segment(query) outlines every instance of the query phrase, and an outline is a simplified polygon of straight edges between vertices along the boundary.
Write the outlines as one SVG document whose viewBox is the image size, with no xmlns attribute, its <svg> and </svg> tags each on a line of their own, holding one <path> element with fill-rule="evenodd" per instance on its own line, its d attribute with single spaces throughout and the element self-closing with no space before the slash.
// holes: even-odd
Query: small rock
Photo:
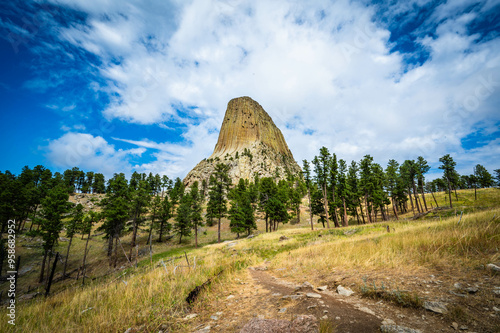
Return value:
<svg viewBox="0 0 500 333">
<path fill-rule="evenodd" d="M 184 319 L 185 320 L 189 320 L 194 318 L 198 316 L 198 314 L 191 314 L 187 315 Z"/>
<path fill-rule="evenodd" d="M 445 304 L 440 302 L 436 302 L 426 301 L 425 303 L 424 301 L 423 307 L 428 310 L 436 313 L 443 314 L 447 313 L 448 311 Z"/>
<path fill-rule="evenodd" d="M 459 327 L 457 323 L 455 322 L 454 321 L 451 325 L 452 328 L 456 330 L 458 330 L 458 326 Z"/>
<path fill-rule="evenodd" d="M 289 299 L 296 300 L 301 298 L 305 295 L 286 295 L 282 297 L 282 299 L 286 299 L 291 298 Z"/>
<path fill-rule="evenodd" d="M 500 272 L 500 267 L 494 264 L 488 264 L 486 267 L 491 270 L 496 272 Z"/>
<path fill-rule="evenodd" d="M 500 312 L 500 309 L 496 307 L 493 307 L 493 310 L 497 312 Z"/>
<path fill-rule="evenodd" d="M 216 312 L 217 317 L 218 316 L 220 316 L 224 313 L 222 312 Z"/>
<path fill-rule="evenodd" d="M 421 333 L 421 331 L 420 330 L 408 328 L 403 326 L 395 325 L 382 325 L 380 328 L 381 332 L 384 333 Z"/>
<path fill-rule="evenodd" d="M 327 315 L 323 315 L 325 316 L 321 317 L 321 319 L 326 320 L 328 319 L 328 316 Z"/>
<path fill-rule="evenodd" d="M 314 286 L 310 283 L 306 281 L 307 282 L 304 282 L 301 286 L 301 288 L 310 288 L 314 289 Z"/>
<path fill-rule="evenodd" d="M 326 284 L 325 286 L 323 286 L 317 287 L 317 290 L 322 291 L 326 291 L 328 287 Z"/>
<path fill-rule="evenodd" d="M 473 294 L 478 292 L 478 287 L 470 287 L 465 289 L 468 293 Z"/>
<path fill-rule="evenodd" d="M 287 308 L 281 308 L 279 311 L 279 313 L 283 313 L 287 311 Z"/>
<path fill-rule="evenodd" d="M 496 295 L 500 295 L 500 287 L 496 287 L 493 289 L 493 293 L 498 294 Z"/>
<path fill-rule="evenodd" d="M 386 325 L 384 326 L 391 325 L 395 325 L 395 322 L 393 320 L 389 319 L 385 319 L 382 321 L 382 325 Z"/>
<path fill-rule="evenodd" d="M 132 328 L 128 328 L 124 333 L 131 333 L 132 332 Z"/>
<path fill-rule="evenodd" d="M 460 283 L 456 283 L 453 285 L 455 289 L 461 289 L 462 287 Z"/>
<path fill-rule="evenodd" d="M 281 293 L 273 293 L 272 296 L 277 297 L 277 296 L 281 296 Z"/>
<path fill-rule="evenodd" d="M 213 315 L 209 318 L 216 321 L 220 318 L 218 316 L 214 315 Z"/>
<path fill-rule="evenodd" d="M 468 327 L 464 325 L 462 325 L 461 327 L 460 325 L 460 330 L 468 330 Z"/>
<path fill-rule="evenodd" d="M 229 300 L 235 298 L 235 296 L 233 295 L 229 295 L 229 297 L 228 295 L 226 299 Z"/>
<path fill-rule="evenodd" d="M 343 296 L 351 296 L 354 292 L 348 288 L 345 288 L 340 285 L 337 288 L 338 295 L 339 294 Z"/>
<path fill-rule="evenodd" d="M 335 317 L 335 320 L 341 320 L 341 317 L 337 317 L 339 316 Z"/>
<path fill-rule="evenodd" d="M 316 293 L 308 293 L 307 292 L 306 297 L 311 298 L 321 298 L 321 295 Z"/>
<path fill-rule="evenodd" d="M 312 305 L 307 307 L 308 310 L 314 308 L 318 307 L 316 306 L 318 305 Z"/>
<path fill-rule="evenodd" d="M 370 309 L 366 307 L 360 307 L 359 310 L 366 313 L 373 315 L 375 315 L 375 313 Z"/>
<path fill-rule="evenodd" d="M 325 314 L 329 312 L 328 310 L 323 310 L 323 314 L 324 312 Z"/>
<path fill-rule="evenodd" d="M 198 333 L 209 333 L 211 328 L 211 327 L 212 326 L 208 325 L 203 328 L 195 332 Z"/>
</svg>

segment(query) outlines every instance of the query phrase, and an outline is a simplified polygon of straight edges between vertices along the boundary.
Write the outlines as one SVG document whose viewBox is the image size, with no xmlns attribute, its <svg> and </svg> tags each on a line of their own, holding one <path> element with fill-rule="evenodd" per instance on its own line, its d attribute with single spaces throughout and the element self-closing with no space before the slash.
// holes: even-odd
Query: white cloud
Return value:
<svg viewBox="0 0 500 333">
<path fill-rule="evenodd" d="M 125 150 L 119 149 L 117 150 L 104 139 L 99 136 L 94 136 L 89 134 L 69 132 L 58 139 L 49 141 L 48 145 L 39 149 L 45 150 L 47 159 L 54 165 L 59 168 L 70 168 L 77 166 L 86 171 L 90 170 L 103 173 L 108 177 L 112 176 L 116 172 L 123 172 L 130 173 L 131 167 L 129 160 L 130 156 L 139 156 L 146 151 L 144 148 L 138 148 Z"/>
<path fill-rule="evenodd" d="M 102 88 L 110 95 L 110 103 L 103 112 L 108 119 L 116 118 L 140 124 L 162 124 L 169 120 L 187 125 L 183 144 L 154 143 L 147 140 L 120 139 L 140 147 L 159 150 L 155 154 L 157 161 L 133 167 L 146 171 L 158 170 L 182 176 L 197 162 L 211 153 L 217 138 L 212 129 L 219 128 L 228 100 L 246 94 L 259 102 L 282 130 L 296 159 L 311 159 L 321 146 L 327 146 L 341 158 L 359 160 L 364 154 L 371 154 L 384 166 L 389 158 L 401 160 L 422 155 L 432 163 L 447 152 L 460 152 L 472 160 L 486 159 L 492 165 L 496 157 L 483 154 L 478 150 L 462 150 L 461 139 L 477 129 L 477 124 L 488 120 L 494 124 L 499 122 L 500 42 L 498 38 L 477 43 L 478 35 L 469 36 L 467 26 L 479 13 L 460 13 L 472 1 L 448 2 L 438 7 L 425 26 L 437 25 L 433 36 L 420 29 L 418 42 L 431 56 L 423 65 L 407 69 L 403 54 L 391 52 L 390 31 L 374 18 L 376 8 L 354 1 L 317 1 L 304 3 L 296 1 L 216 1 L 194 0 L 170 5 L 160 0 L 144 7 L 132 2 L 107 1 L 101 6 L 101 1 L 56 1 L 89 12 L 88 26 L 75 25 L 61 29 L 61 38 L 98 56 L 103 62 L 98 70 L 109 86 Z M 197 106 L 188 116 L 200 119 L 201 123 L 191 123 L 178 113 L 178 107 Z M 392 8 L 394 15 L 404 13 L 413 7 L 400 5 Z M 412 4 L 423 5 L 427 1 L 413 1 Z"/>
</svg>

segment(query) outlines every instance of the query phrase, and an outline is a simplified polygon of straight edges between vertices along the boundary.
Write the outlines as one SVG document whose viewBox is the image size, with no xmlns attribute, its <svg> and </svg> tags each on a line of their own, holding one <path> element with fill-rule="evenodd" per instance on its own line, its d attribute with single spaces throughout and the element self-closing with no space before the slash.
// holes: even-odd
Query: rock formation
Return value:
<svg viewBox="0 0 500 333">
<path fill-rule="evenodd" d="M 301 169 L 294 159 L 281 132 L 267 113 L 257 102 L 248 97 L 240 97 L 229 101 L 225 115 L 214 151 L 210 157 L 201 161 L 195 168 L 190 171 L 184 180 L 185 185 L 189 186 L 197 179 L 200 183 L 204 179 L 208 181 L 217 163 L 224 163 L 230 165 L 230 175 L 233 183 L 237 183 L 240 178 L 251 179 L 257 174 L 261 177 L 273 177 L 284 178 L 288 172 L 297 174 Z"/>
</svg>

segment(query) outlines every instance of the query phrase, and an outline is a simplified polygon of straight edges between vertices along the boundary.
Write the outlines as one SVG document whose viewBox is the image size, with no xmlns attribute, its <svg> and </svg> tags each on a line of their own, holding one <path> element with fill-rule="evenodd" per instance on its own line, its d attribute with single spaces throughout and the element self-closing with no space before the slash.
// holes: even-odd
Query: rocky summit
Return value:
<svg viewBox="0 0 500 333">
<path fill-rule="evenodd" d="M 296 173 L 301 170 L 294 158 L 281 132 L 261 105 L 249 97 L 239 97 L 229 101 L 216 146 L 211 156 L 203 160 L 190 171 L 184 180 L 185 185 L 190 186 L 196 179 L 201 183 L 204 178 L 207 182 L 218 162 L 230 165 L 229 173 L 233 183 L 237 183 L 240 178 L 251 179 L 257 174 L 261 177 L 271 177 L 282 178 L 286 177 L 287 172 Z"/>
</svg>

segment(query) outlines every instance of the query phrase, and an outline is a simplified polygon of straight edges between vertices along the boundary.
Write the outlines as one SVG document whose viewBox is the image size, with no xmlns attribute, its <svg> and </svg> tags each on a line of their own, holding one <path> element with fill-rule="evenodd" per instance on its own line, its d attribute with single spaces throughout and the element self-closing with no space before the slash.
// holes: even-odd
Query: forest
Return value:
<svg viewBox="0 0 500 333">
<path fill-rule="evenodd" d="M 224 217 L 229 221 L 229 228 L 238 238 L 249 235 L 257 229 L 256 219 L 261 218 L 265 221 L 265 232 L 275 232 L 281 224 L 301 222 L 301 204 L 308 206 L 311 230 L 319 223 L 323 228 L 346 226 L 398 219 L 400 214 L 420 215 L 439 205 L 433 193 L 445 191 L 448 197 L 449 208 L 453 207 L 453 196 L 458 201 L 457 190 L 484 188 L 500 184 L 500 169 L 494 170 L 493 175 L 478 163 L 469 175 L 459 175 L 453 158 L 448 154 L 439 159 L 443 177 L 428 181 L 424 178 L 430 168 L 426 160 L 420 156 L 415 160 L 407 160 L 400 164 L 396 160 L 390 159 L 384 170 L 369 154 L 359 161 L 345 162 L 323 146 L 311 162 L 304 160 L 301 174 L 284 173 L 283 177 L 261 178 L 257 175 L 251 180 L 240 179 L 233 187 L 226 164 L 218 163 L 212 175 L 207 175 L 207 179 L 186 188 L 180 178 L 134 172 L 129 179 L 121 172 L 106 180 L 103 174 L 83 171 L 76 167 L 59 174 L 39 165 L 31 169 L 26 166 L 19 175 L 0 171 L 1 221 L 0 273 L 7 270 L 4 264 L 7 254 L 7 222 L 14 219 L 17 236 L 41 237 L 43 245 L 39 283 L 47 283 L 54 252 L 63 232 L 69 240 L 66 253 L 60 256 L 64 259 L 63 278 L 67 277 L 66 268 L 71 252 L 72 239 L 77 234 L 87 237 L 82 263 L 78 270 L 78 276 L 85 277 L 87 246 L 91 231 L 100 232 L 106 243 L 105 249 L 110 267 L 116 267 L 120 256 L 131 262 L 138 257 L 137 233 L 142 230 L 148 233 L 146 246 L 171 240 L 180 243 L 194 235 L 194 245 L 198 248 L 198 238 L 202 226 L 218 226 L 217 242 L 221 242 L 221 222 Z M 91 205 L 76 204 L 68 199 L 79 194 L 93 194 Z M 425 194 L 430 194 L 434 198 L 427 203 Z M 130 241 L 120 242 L 123 236 L 129 236 Z"/>
</svg>

